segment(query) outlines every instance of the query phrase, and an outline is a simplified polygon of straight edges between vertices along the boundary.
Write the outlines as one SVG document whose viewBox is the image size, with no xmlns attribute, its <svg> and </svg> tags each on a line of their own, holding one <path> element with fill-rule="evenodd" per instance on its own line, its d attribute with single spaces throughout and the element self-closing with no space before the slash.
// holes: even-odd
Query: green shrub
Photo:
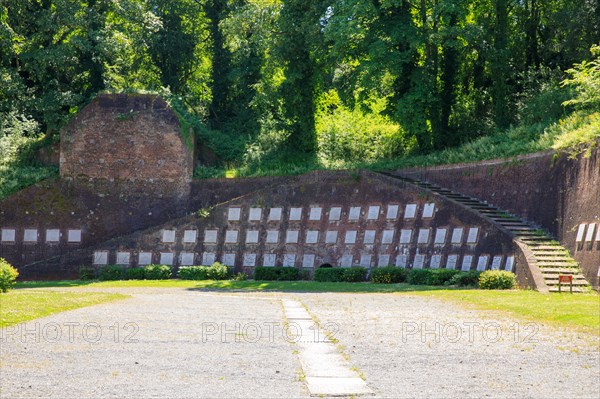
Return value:
<svg viewBox="0 0 600 399">
<path fill-rule="evenodd" d="M 145 269 L 142 267 L 132 267 L 134 268 L 129 268 L 125 269 L 125 278 L 128 280 L 144 280 L 146 277 Z"/>
<path fill-rule="evenodd" d="M 361 282 L 366 280 L 367 270 L 365 267 L 355 266 L 350 268 L 344 269 L 344 272 L 342 276 L 342 280 L 348 282 Z"/>
<path fill-rule="evenodd" d="M 245 281 L 248 279 L 248 275 L 242 272 L 239 272 L 231 277 L 231 280 L 236 281 Z"/>
<path fill-rule="evenodd" d="M 79 271 L 79 279 L 82 280 L 92 280 L 96 279 L 97 270 L 93 267 L 86 266 L 82 266 Z"/>
<path fill-rule="evenodd" d="M 145 274 L 145 278 L 149 280 L 161 280 L 170 279 L 172 276 L 172 271 L 170 266 L 166 265 L 149 265 L 144 267 Z"/>
<path fill-rule="evenodd" d="M 424 269 L 429 271 L 428 279 L 426 285 L 432 285 L 436 286 L 440 285 L 444 285 L 461 271 L 449 269 Z"/>
<path fill-rule="evenodd" d="M 508 271 L 500 270 L 488 270 L 481 273 L 479 277 L 478 284 L 479 288 L 484 289 L 513 289 L 516 285 L 516 277 L 514 273 Z"/>
<path fill-rule="evenodd" d="M 178 278 L 185 280 L 208 280 L 208 272 L 209 266 L 181 266 L 178 271 Z"/>
<path fill-rule="evenodd" d="M 332 268 L 326 267 L 328 268 L 319 268 L 315 270 L 314 277 L 314 281 L 321 282 L 338 282 L 343 281 L 344 269 L 340 268 Z"/>
<path fill-rule="evenodd" d="M 415 285 L 427 285 L 429 281 L 430 277 L 431 269 L 416 269 L 412 268 L 408 273 L 407 278 L 407 283 Z"/>
<path fill-rule="evenodd" d="M 220 262 L 216 262 L 208 268 L 208 270 L 207 275 L 208 279 L 215 280 L 225 280 L 229 278 L 229 268 L 221 263 Z"/>
<path fill-rule="evenodd" d="M 453 285 L 463 287 L 470 286 L 475 288 L 478 284 L 479 277 L 481 272 L 473 270 L 474 271 L 463 272 L 459 272 L 453 276 L 450 280 L 445 283 L 447 285 Z"/>
<path fill-rule="evenodd" d="M 371 279 L 373 283 L 383 284 L 387 284 L 405 282 L 407 275 L 407 271 L 403 268 L 391 266 L 386 266 L 388 267 L 377 268 L 371 271 Z"/>
<path fill-rule="evenodd" d="M 18 270 L 11 265 L 4 259 L 0 257 L 0 292 L 6 292 L 14 286 L 16 279 L 19 275 Z"/>
<path fill-rule="evenodd" d="M 274 280 L 283 281 L 291 281 L 298 280 L 300 276 L 299 270 L 294 267 L 255 267 L 255 280 L 274 281 Z"/>
<path fill-rule="evenodd" d="M 124 276 L 124 270 L 121 266 L 113 265 L 107 265 L 100 268 L 98 278 L 99 276 L 99 280 L 104 281 L 121 280 Z"/>
</svg>

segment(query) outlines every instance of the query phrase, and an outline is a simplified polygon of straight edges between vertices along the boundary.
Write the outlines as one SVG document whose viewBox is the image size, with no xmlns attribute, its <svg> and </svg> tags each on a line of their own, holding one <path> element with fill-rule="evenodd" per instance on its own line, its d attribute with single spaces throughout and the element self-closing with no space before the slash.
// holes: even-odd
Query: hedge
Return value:
<svg viewBox="0 0 600 399">
<path fill-rule="evenodd" d="M 300 276 L 299 270 L 294 267 L 265 267 L 261 266 L 255 268 L 254 280 L 272 281 L 276 280 L 281 281 L 291 281 L 298 280 Z"/>
</svg>

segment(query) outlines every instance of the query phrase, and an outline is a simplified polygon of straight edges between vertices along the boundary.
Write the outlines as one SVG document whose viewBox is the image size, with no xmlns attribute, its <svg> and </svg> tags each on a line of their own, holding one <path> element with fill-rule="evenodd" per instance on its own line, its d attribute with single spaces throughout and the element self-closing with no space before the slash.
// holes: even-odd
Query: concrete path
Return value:
<svg viewBox="0 0 600 399">
<path fill-rule="evenodd" d="M 425 298 L 390 294 L 339 294 L 223 293 L 176 289 L 131 289 L 113 290 L 133 295 L 131 299 L 71 311 L 0 330 L 0 398 L 115 398 L 120 397 L 209 398 L 291 398 L 336 395 L 403 398 L 456 397 L 562 397 L 575 398 L 600 397 L 600 358 L 598 337 L 562 331 L 534 323 L 525 323 L 491 313 L 465 309 L 456 305 Z"/>
<path fill-rule="evenodd" d="M 336 348 L 334 343 L 328 336 L 328 332 L 314 320 L 300 302 L 286 299 L 283 303 L 286 317 L 290 326 L 290 330 L 295 330 L 296 342 L 299 347 L 299 355 L 308 388 L 312 396 L 351 396 L 372 394 L 365 382 L 355 370 L 351 370 L 351 365 Z"/>
</svg>

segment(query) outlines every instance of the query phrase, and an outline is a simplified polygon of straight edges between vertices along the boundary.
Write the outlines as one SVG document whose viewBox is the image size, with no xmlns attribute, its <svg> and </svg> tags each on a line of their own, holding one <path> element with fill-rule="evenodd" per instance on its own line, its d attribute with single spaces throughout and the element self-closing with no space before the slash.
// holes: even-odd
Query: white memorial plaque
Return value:
<svg viewBox="0 0 600 399">
<path fill-rule="evenodd" d="M 225 243 L 237 243 L 238 241 L 238 231 L 236 230 L 227 230 L 226 232 L 225 239 Z"/>
<path fill-rule="evenodd" d="M 472 244 L 477 243 L 478 238 L 479 228 L 475 227 L 471 228 L 470 228 L 468 233 L 467 242 L 468 244 Z"/>
<path fill-rule="evenodd" d="M 263 257 L 263 266 L 267 267 L 271 267 L 275 266 L 276 260 L 276 254 L 264 254 Z"/>
<path fill-rule="evenodd" d="M 434 255 L 431 257 L 430 264 L 430 268 L 434 269 L 435 268 L 440 268 L 442 260 L 442 255 Z"/>
<path fill-rule="evenodd" d="M 82 231 L 79 229 L 69 229 L 67 232 L 67 239 L 69 243 L 76 243 L 81 242 L 82 238 Z"/>
<path fill-rule="evenodd" d="M 204 252 L 202 256 L 202 265 L 209 266 L 215 263 L 216 259 L 216 254 L 211 252 Z"/>
<path fill-rule="evenodd" d="M 387 208 L 386 219 L 393 220 L 397 219 L 399 211 L 399 205 L 393 204 L 387 206 Z"/>
<path fill-rule="evenodd" d="M 190 266 L 194 265 L 194 261 L 195 255 L 193 252 L 182 252 L 180 255 L 180 265 L 183 266 Z"/>
<path fill-rule="evenodd" d="M 360 256 L 360 266 L 367 268 L 370 268 L 371 266 L 372 259 L 372 255 L 364 254 Z"/>
<path fill-rule="evenodd" d="M 379 255 L 378 260 L 377 266 L 380 267 L 385 267 L 390 265 L 390 255 L 386 254 L 384 255 Z"/>
<path fill-rule="evenodd" d="M 174 256 L 173 253 L 167 252 L 161 252 L 160 255 L 160 262 L 158 262 L 162 265 L 173 265 Z"/>
<path fill-rule="evenodd" d="M 143 266 L 152 264 L 152 253 L 150 252 L 140 252 L 138 255 L 138 264 L 139 266 Z"/>
<path fill-rule="evenodd" d="M 228 211 L 228 220 L 231 221 L 239 221 L 241 217 L 241 208 L 237 207 L 233 208 L 229 208 Z"/>
<path fill-rule="evenodd" d="M 596 236 L 595 241 L 598 241 L 596 242 L 600 241 L 600 225 L 598 225 L 597 232 Z"/>
<path fill-rule="evenodd" d="M 421 269 L 424 267 L 425 261 L 425 255 L 419 254 L 418 254 L 414 256 L 413 268 L 417 269 Z"/>
<path fill-rule="evenodd" d="M 348 219 L 352 221 L 355 221 L 360 219 L 361 207 L 351 207 L 349 211 Z"/>
<path fill-rule="evenodd" d="M 38 230 L 36 229 L 25 229 L 24 232 L 24 236 L 23 241 L 29 243 L 38 241 Z"/>
<path fill-rule="evenodd" d="M 284 254 L 283 261 L 283 266 L 286 267 L 294 267 L 295 265 L 296 255 L 294 254 Z"/>
<path fill-rule="evenodd" d="M 259 233 L 259 231 L 257 230 L 247 230 L 246 235 L 246 243 L 253 244 L 258 243 Z"/>
<path fill-rule="evenodd" d="M 209 244 L 217 243 L 217 230 L 205 230 L 205 234 L 204 243 Z"/>
<path fill-rule="evenodd" d="M 407 267 L 408 259 L 408 255 L 398 255 L 396 258 L 396 266 L 399 267 L 405 268 Z"/>
<path fill-rule="evenodd" d="M 400 235 L 400 244 L 410 244 L 412 236 L 412 230 L 404 229 L 402 229 Z"/>
<path fill-rule="evenodd" d="M 1 241 L 4 242 L 15 242 L 16 238 L 16 230 L 14 229 L 2 229 L 1 232 Z"/>
<path fill-rule="evenodd" d="M 235 262 L 236 254 L 234 253 L 224 253 L 223 256 L 223 264 L 229 267 L 233 267 L 235 266 Z"/>
<path fill-rule="evenodd" d="M 462 240 L 463 234 L 464 229 L 461 227 L 457 228 L 454 228 L 452 233 L 451 242 L 453 244 L 462 244 Z"/>
<path fill-rule="evenodd" d="M 267 232 L 266 243 L 271 244 L 277 244 L 279 241 L 279 231 L 277 230 L 268 230 Z"/>
<path fill-rule="evenodd" d="M 321 220 L 322 210 L 322 208 L 320 207 L 313 207 L 315 208 L 310 208 L 309 219 L 309 220 L 313 221 L 317 221 Z"/>
<path fill-rule="evenodd" d="M 243 266 L 248 267 L 254 267 L 256 264 L 256 254 L 250 253 L 245 253 L 243 259 Z"/>
<path fill-rule="evenodd" d="M 307 254 L 303 256 L 302 268 L 313 268 L 315 263 L 315 255 L 313 254 Z"/>
<path fill-rule="evenodd" d="M 461 268 L 462 271 L 469 271 L 471 268 L 473 260 L 473 256 L 469 255 L 465 255 L 463 258 Z"/>
<path fill-rule="evenodd" d="M 481 256 L 479 256 L 477 263 L 477 270 L 480 271 L 484 271 L 487 269 L 489 258 L 489 256 L 485 255 Z"/>
<path fill-rule="evenodd" d="M 416 204 L 407 204 L 406 209 L 405 207 L 404 219 L 411 219 L 415 218 L 417 206 Z"/>
<path fill-rule="evenodd" d="M 434 242 L 436 244 L 444 245 L 446 239 L 447 229 L 443 228 L 437 228 L 436 230 Z"/>
<path fill-rule="evenodd" d="M 592 223 L 588 225 L 588 228 L 585 239 L 586 242 L 591 242 L 593 239 L 593 237 L 596 225 L 595 223 Z"/>
<path fill-rule="evenodd" d="M 586 229 L 587 224 L 580 224 L 578 230 L 576 240 L 576 242 L 582 242 L 584 237 L 585 227 Z"/>
<path fill-rule="evenodd" d="M 370 220 L 378 220 L 379 218 L 379 216 L 380 206 L 369 206 L 367 215 L 367 219 Z"/>
<path fill-rule="evenodd" d="M 417 244 L 427 244 L 429 241 L 430 229 L 419 229 Z"/>
<path fill-rule="evenodd" d="M 104 265 L 108 264 L 108 251 L 95 251 L 93 257 L 93 264 L 98 265 Z"/>
<path fill-rule="evenodd" d="M 363 239 L 364 244 L 374 244 L 375 240 L 376 231 L 374 230 L 366 230 L 364 236 L 364 241 Z"/>
<path fill-rule="evenodd" d="M 116 255 L 116 265 L 129 265 L 130 263 L 131 256 L 130 252 L 117 252 Z"/>
<path fill-rule="evenodd" d="M 507 271 L 513 271 L 514 263 L 514 258 L 513 256 L 509 256 L 506 258 L 505 269 Z"/>
<path fill-rule="evenodd" d="M 350 230 L 345 232 L 345 243 L 348 244 L 355 244 L 357 235 L 357 231 L 355 230 Z"/>
<path fill-rule="evenodd" d="M 502 256 L 494 256 L 492 260 L 491 267 L 492 270 L 499 270 L 501 266 L 502 260 Z"/>
<path fill-rule="evenodd" d="M 329 220 L 332 221 L 336 221 L 340 220 L 341 216 L 341 207 L 333 207 L 331 208 L 330 209 L 329 216 Z"/>
<path fill-rule="evenodd" d="M 288 230 L 286 233 L 286 243 L 291 244 L 293 244 L 298 243 L 299 235 L 299 231 L 297 230 Z"/>
<path fill-rule="evenodd" d="M 454 254 L 452 254 L 447 257 L 446 268 L 447 269 L 456 269 L 456 267 L 458 263 L 458 255 Z"/>
<path fill-rule="evenodd" d="M 326 232 L 325 243 L 329 244 L 336 243 L 337 243 L 338 232 L 336 231 L 328 231 Z"/>
<path fill-rule="evenodd" d="M 262 217 L 262 208 L 250 208 L 249 213 L 249 221 L 260 221 Z"/>
<path fill-rule="evenodd" d="M 59 242 L 60 238 L 60 233 L 59 229 L 49 229 L 47 230 L 46 231 L 46 242 Z"/>
<path fill-rule="evenodd" d="M 302 216 L 302 208 L 296 207 L 292 208 L 290 208 L 290 213 L 289 220 L 292 221 L 297 221 L 301 220 Z"/>
<path fill-rule="evenodd" d="M 345 255 L 343 255 L 340 260 L 340 266 L 344 268 L 348 268 L 352 266 L 353 260 L 353 255 L 347 254 Z"/>
<path fill-rule="evenodd" d="M 276 208 L 271 208 L 269 214 L 268 220 L 271 221 L 280 221 L 281 219 L 282 212 L 282 208 L 278 207 Z"/>
<path fill-rule="evenodd" d="M 435 203 L 426 203 L 424 206 L 423 210 L 423 214 L 422 217 L 425 218 L 432 218 L 434 214 L 435 210 Z"/>
<path fill-rule="evenodd" d="M 381 244 L 390 244 L 393 242 L 394 234 L 394 230 L 384 230 L 382 236 Z"/>
<path fill-rule="evenodd" d="M 175 230 L 163 230 L 162 233 L 162 242 L 167 243 L 173 243 L 175 242 L 175 238 L 176 232 Z"/>
<path fill-rule="evenodd" d="M 308 230 L 306 233 L 306 243 L 309 244 L 314 244 L 318 242 L 319 232 L 318 230 Z"/>
<path fill-rule="evenodd" d="M 183 243 L 196 243 L 197 237 L 197 230 L 185 230 L 184 233 L 183 239 Z"/>
</svg>

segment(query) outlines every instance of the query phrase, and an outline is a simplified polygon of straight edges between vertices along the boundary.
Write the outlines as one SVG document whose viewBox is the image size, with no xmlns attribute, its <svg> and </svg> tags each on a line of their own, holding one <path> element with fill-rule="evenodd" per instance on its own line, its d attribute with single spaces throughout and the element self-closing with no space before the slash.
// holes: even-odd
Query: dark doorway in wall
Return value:
<svg viewBox="0 0 600 399">
<path fill-rule="evenodd" d="M 330 268 L 334 267 L 332 265 L 328 263 L 325 263 L 321 265 L 320 264 L 319 268 Z"/>
</svg>

